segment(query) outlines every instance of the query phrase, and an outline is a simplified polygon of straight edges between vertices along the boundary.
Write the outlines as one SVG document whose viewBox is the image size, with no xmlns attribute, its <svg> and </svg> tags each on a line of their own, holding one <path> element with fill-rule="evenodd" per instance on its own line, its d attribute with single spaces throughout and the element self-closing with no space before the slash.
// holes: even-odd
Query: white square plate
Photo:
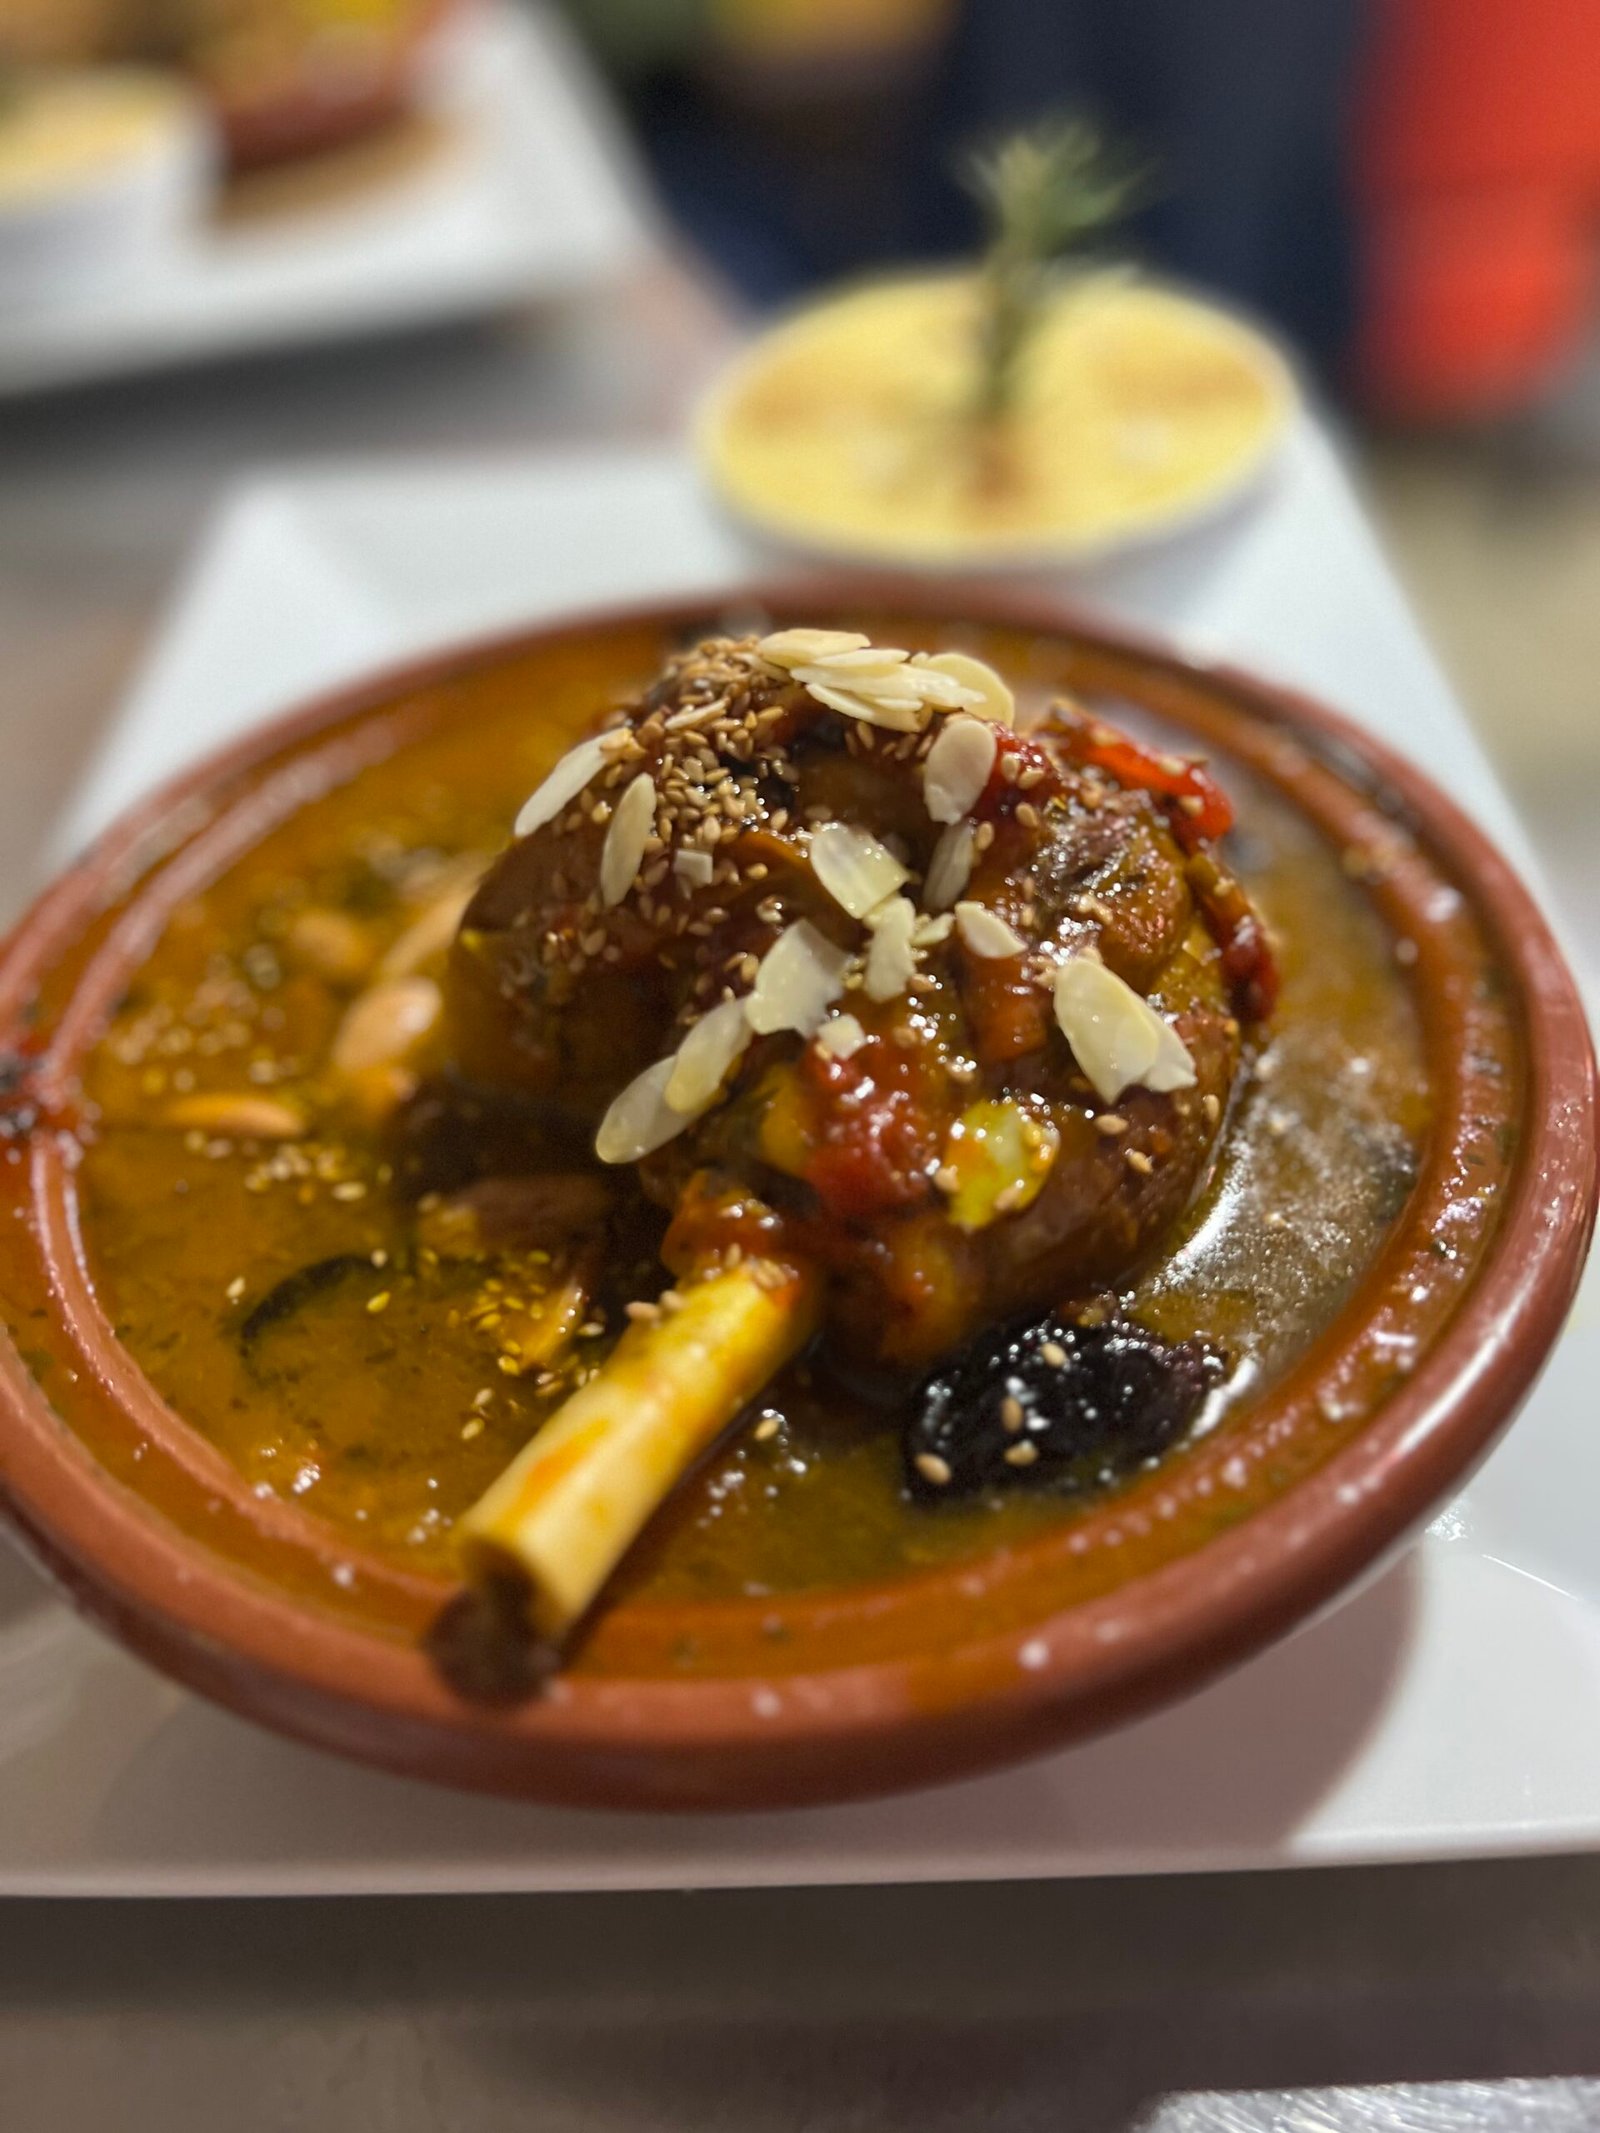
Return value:
<svg viewBox="0 0 1600 2133">
<path fill-rule="evenodd" d="M 0 396 L 180 364 L 471 316 L 526 298 L 558 295 L 615 272 L 639 255 L 645 240 L 629 155 L 585 64 L 553 16 L 506 0 L 470 14 L 443 44 L 425 102 L 440 142 L 416 167 L 347 198 L 216 227 L 169 263 L 103 293 L 0 310 Z"/>
<path fill-rule="evenodd" d="M 257 1731 L 169 1686 L 79 1623 L 20 1566 L 0 1561 L 0 1893 L 513 1890 L 999 1878 L 1279 1866 L 1566 1848 L 1600 1843 L 1600 1557 L 1593 1540 L 1600 1451 L 1591 1416 L 1600 1355 L 1594 1287 L 1512 1439 L 1404 1562 L 1343 1607 L 1187 1703 L 1095 1744 L 958 1787 L 862 1806 L 727 1818 L 593 1814 L 480 1800 L 370 1773 Z M 242 490 L 207 543 L 158 654 L 57 840 L 61 857 L 157 776 L 301 693 L 447 638 L 610 598 L 699 590 L 769 566 L 710 514 L 678 455 L 628 453 L 523 461 L 489 474 L 431 467 L 282 478 Z M 1327 444 L 1305 424 L 1255 505 L 1190 540 L 1080 580 L 1072 589 L 1132 619 L 1318 691 L 1419 756 L 1509 843 L 1522 843 L 1471 735 L 1420 643 Z"/>
</svg>

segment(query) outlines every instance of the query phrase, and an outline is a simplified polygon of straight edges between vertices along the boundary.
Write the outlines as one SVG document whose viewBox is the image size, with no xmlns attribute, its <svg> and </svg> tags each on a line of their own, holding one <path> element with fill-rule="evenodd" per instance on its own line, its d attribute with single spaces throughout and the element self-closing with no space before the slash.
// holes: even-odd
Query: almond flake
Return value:
<svg viewBox="0 0 1600 2133">
<path fill-rule="evenodd" d="M 751 1027 L 758 1035 L 793 1029 L 806 1037 L 812 1034 L 844 987 L 845 974 L 851 959 L 848 951 L 836 947 L 808 921 L 800 920 L 789 926 L 762 958 L 753 991 L 743 1005 Z"/>
<path fill-rule="evenodd" d="M 1174 1030 L 1146 1000 L 1098 960 L 1081 954 L 1063 963 L 1056 974 L 1054 997 L 1056 1019 L 1081 1069 L 1103 1102 L 1114 1103 L 1128 1087 L 1140 1084 L 1160 1094 L 1194 1086 L 1196 1078 L 1192 1057 Z"/>
<path fill-rule="evenodd" d="M 962 901 L 955 905 L 955 920 L 965 944 L 973 954 L 986 959 L 996 959 L 1017 956 L 1025 953 L 1026 943 L 1003 918 L 980 902 Z"/>
<path fill-rule="evenodd" d="M 908 871 L 885 846 L 865 829 L 837 823 L 821 826 L 810 839 L 809 856 L 812 869 L 824 889 L 852 918 L 863 919 L 908 879 Z"/>
<path fill-rule="evenodd" d="M 640 772 L 628 785 L 617 804 L 608 827 L 600 858 L 599 881 L 602 903 L 609 908 L 621 902 L 636 879 L 654 823 L 656 804 L 655 786 L 649 772 Z"/>
<path fill-rule="evenodd" d="M 955 650 L 935 654 L 918 654 L 912 663 L 948 679 L 961 690 L 960 701 L 983 716 L 1003 725 L 1014 723 L 1015 701 L 1011 691 L 993 667 L 972 656 Z"/>
<path fill-rule="evenodd" d="M 846 690 L 871 702 L 919 707 L 923 701 L 922 693 L 906 670 L 896 665 L 877 664 L 872 667 L 844 669 L 843 660 L 812 666 L 801 666 L 793 670 L 794 678 L 812 689 L 819 685 Z M 882 655 L 874 651 L 871 657 L 881 661 Z"/>
<path fill-rule="evenodd" d="M 530 835 L 553 819 L 591 782 L 608 758 L 607 736 L 592 736 L 578 744 L 561 758 L 519 812 L 514 825 L 514 834 L 519 837 Z"/>
<path fill-rule="evenodd" d="M 873 702 L 863 695 L 816 682 L 806 684 L 812 697 L 826 707 L 870 725 L 895 732 L 917 732 L 925 722 L 920 702 L 915 698 L 889 703 Z"/>
<path fill-rule="evenodd" d="M 925 878 L 923 901 L 925 909 L 936 912 L 946 910 L 960 897 L 970 878 L 975 846 L 975 831 L 971 822 L 959 822 L 946 828 L 936 844 Z"/>
<path fill-rule="evenodd" d="M 953 929 L 954 923 L 953 915 L 947 912 L 932 917 L 919 914 L 912 936 L 914 946 L 919 950 L 939 945 L 948 939 Z"/>
<path fill-rule="evenodd" d="M 917 971 L 916 952 L 911 942 L 918 915 L 908 897 L 895 895 L 872 918 L 872 938 L 868 952 L 864 988 L 869 998 L 880 1002 L 903 995 Z"/>
<path fill-rule="evenodd" d="M 811 663 L 830 656 L 868 647 L 870 641 L 864 634 L 809 628 L 795 628 L 771 634 L 759 640 L 755 648 L 759 656 L 771 664 L 787 669 L 799 664 Z"/>
<path fill-rule="evenodd" d="M 840 1012 L 833 1015 L 823 1022 L 816 1034 L 815 1041 L 821 1051 L 836 1059 L 849 1059 L 866 1041 L 866 1032 L 856 1016 L 847 1012 Z"/>
<path fill-rule="evenodd" d="M 819 655 L 815 663 L 838 673 L 849 675 L 853 684 L 857 674 L 891 669 L 907 662 L 908 654 L 904 649 L 874 646 L 864 640 L 862 645 Z"/>
<path fill-rule="evenodd" d="M 949 719 L 939 731 L 926 760 L 923 777 L 925 802 L 931 819 L 944 825 L 959 822 L 968 814 L 989 781 L 998 749 L 993 725 L 982 719 L 964 715 Z"/>
<path fill-rule="evenodd" d="M 595 1152 L 601 1162 L 614 1165 L 635 1162 L 667 1142 L 691 1122 L 690 1115 L 667 1104 L 664 1092 L 678 1062 L 673 1054 L 650 1065 L 620 1092 L 608 1109 L 596 1133 Z"/>
<path fill-rule="evenodd" d="M 679 1046 L 674 1069 L 665 1086 L 665 1101 L 674 1111 L 696 1116 L 716 1100 L 728 1071 L 749 1044 L 753 1035 L 741 1000 L 727 1000 L 710 1010 L 689 1029 Z"/>
<path fill-rule="evenodd" d="M 674 874 L 693 888 L 710 886 L 715 870 L 715 861 L 708 850 L 685 848 L 676 852 L 672 863 Z"/>
</svg>

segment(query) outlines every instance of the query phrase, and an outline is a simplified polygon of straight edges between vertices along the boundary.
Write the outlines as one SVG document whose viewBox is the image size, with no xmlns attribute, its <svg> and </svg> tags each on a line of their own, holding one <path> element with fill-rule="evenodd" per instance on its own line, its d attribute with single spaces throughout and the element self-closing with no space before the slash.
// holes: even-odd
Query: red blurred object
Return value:
<svg viewBox="0 0 1600 2133">
<path fill-rule="evenodd" d="M 1506 413 L 1536 398 L 1578 344 L 1594 317 L 1600 239 L 1600 5 L 1580 0 L 1382 0 L 1358 126 L 1357 158 L 1366 287 L 1355 363 L 1361 396 L 1378 412 L 1404 417 L 1462 417 Z"/>
</svg>

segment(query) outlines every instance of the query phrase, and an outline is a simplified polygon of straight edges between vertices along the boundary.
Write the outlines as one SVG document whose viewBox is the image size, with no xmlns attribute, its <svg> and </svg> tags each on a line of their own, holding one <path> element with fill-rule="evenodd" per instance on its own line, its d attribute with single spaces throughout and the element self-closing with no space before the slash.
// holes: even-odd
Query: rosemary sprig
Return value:
<svg viewBox="0 0 1600 2133">
<path fill-rule="evenodd" d="M 1062 260 L 1129 212 L 1147 193 L 1147 173 L 1119 150 L 1109 148 L 1092 122 L 1068 117 L 1016 134 L 967 158 L 962 180 L 986 213 L 991 233 L 980 265 L 979 378 L 973 409 L 980 423 L 995 423 L 1014 403 L 1024 351 L 1059 285 Z"/>
</svg>

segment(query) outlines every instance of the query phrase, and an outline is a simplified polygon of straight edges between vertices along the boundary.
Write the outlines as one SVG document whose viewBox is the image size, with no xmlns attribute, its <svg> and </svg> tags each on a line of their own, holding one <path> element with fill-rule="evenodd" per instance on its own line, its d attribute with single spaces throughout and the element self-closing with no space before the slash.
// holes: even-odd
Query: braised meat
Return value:
<svg viewBox="0 0 1600 2133">
<path fill-rule="evenodd" d="M 594 1140 L 602 1162 L 638 1162 L 646 1192 L 673 1212 L 664 1255 L 678 1274 L 759 1251 L 823 1270 L 829 1335 L 858 1360 L 921 1368 L 985 1326 L 1115 1281 L 1155 1245 L 1207 1174 L 1240 1061 L 1241 1018 L 1270 1005 L 1271 971 L 1255 920 L 1216 855 L 1227 805 L 1197 766 L 1146 751 L 1066 706 L 1029 736 L 1011 729 L 1009 693 L 988 668 L 955 654 L 909 658 L 842 632 L 790 631 L 775 637 L 707 640 L 684 653 L 608 730 L 571 752 L 534 798 L 464 916 L 448 983 L 452 1050 L 468 1081 L 530 1098 Z"/>
</svg>

